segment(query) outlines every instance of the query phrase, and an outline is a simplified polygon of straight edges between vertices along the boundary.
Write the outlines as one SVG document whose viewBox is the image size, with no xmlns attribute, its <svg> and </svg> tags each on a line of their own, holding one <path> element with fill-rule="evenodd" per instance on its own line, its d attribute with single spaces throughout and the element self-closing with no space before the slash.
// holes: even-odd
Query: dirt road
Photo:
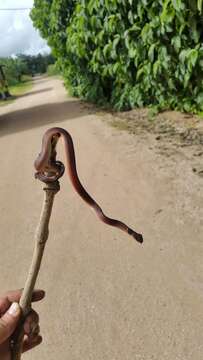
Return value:
<svg viewBox="0 0 203 360">
<path fill-rule="evenodd" d="M 133 136 L 110 127 L 105 121 L 105 115 L 98 114 L 93 108 L 67 96 L 60 80 L 38 77 L 31 92 L 20 98 L 13 104 L 0 108 L 0 148 L 1 158 L 0 205 L 1 253 L 0 270 L 1 291 L 23 286 L 32 254 L 34 230 L 38 221 L 42 200 L 42 185 L 33 178 L 33 161 L 40 150 L 42 133 L 49 127 L 60 126 L 70 131 L 74 139 L 79 172 L 82 182 L 100 204 L 108 215 L 125 221 L 144 235 L 144 244 L 140 246 L 119 230 L 109 227 L 98 221 L 95 215 L 73 190 L 65 175 L 61 181 L 61 191 L 56 197 L 50 229 L 50 235 L 37 287 L 46 288 L 46 300 L 36 308 L 41 313 L 41 326 L 44 342 L 39 348 L 26 355 L 24 359 L 59 360 L 202 360 L 203 355 L 203 235 L 203 196 L 202 187 L 203 179 L 192 172 L 190 163 L 186 157 L 166 157 L 154 150 L 152 137 Z M 58 155 L 63 161 L 63 152 L 61 147 Z"/>
</svg>

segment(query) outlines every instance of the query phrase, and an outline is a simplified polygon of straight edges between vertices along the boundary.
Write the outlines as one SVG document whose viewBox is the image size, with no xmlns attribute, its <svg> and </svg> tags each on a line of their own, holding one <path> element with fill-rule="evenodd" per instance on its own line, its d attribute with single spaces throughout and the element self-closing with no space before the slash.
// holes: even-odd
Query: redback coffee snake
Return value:
<svg viewBox="0 0 203 360">
<path fill-rule="evenodd" d="M 122 230 L 130 235 L 137 241 L 142 244 L 143 240 L 142 235 L 134 231 L 121 221 L 109 218 L 105 215 L 100 207 L 95 201 L 87 192 L 81 183 L 78 176 L 77 172 L 75 154 L 74 147 L 71 135 L 65 130 L 61 128 L 56 127 L 50 129 L 44 134 L 42 142 L 42 149 L 34 164 L 37 171 L 36 176 L 45 182 L 49 182 L 57 180 L 60 177 L 64 170 L 64 168 L 60 162 L 55 161 L 53 154 L 56 155 L 55 149 L 58 139 L 62 136 L 64 143 L 67 172 L 71 180 L 72 184 L 76 191 L 88 205 L 92 207 L 95 211 L 100 220 L 109 225 L 113 226 Z"/>
</svg>

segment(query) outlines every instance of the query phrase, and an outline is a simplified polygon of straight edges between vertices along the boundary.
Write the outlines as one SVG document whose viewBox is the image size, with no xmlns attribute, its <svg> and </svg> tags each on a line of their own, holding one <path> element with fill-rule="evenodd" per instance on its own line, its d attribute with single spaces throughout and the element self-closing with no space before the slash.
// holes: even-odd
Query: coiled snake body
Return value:
<svg viewBox="0 0 203 360">
<path fill-rule="evenodd" d="M 42 142 L 42 149 L 34 164 L 37 171 L 36 176 L 45 182 L 49 182 L 57 180 L 61 176 L 64 171 L 63 164 L 55 160 L 56 154 L 55 148 L 58 140 L 61 136 L 63 138 L 65 150 L 66 165 L 67 171 L 73 186 L 77 192 L 86 203 L 94 209 L 96 213 L 100 220 L 109 225 L 113 226 L 122 230 L 132 236 L 136 240 L 140 243 L 142 243 L 143 239 L 142 235 L 134 231 L 121 221 L 110 218 L 105 215 L 100 207 L 92 197 L 88 193 L 80 182 L 77 172 L 75 154 L 74 147 L 71 135 L 65 130 L 61 128 L 56 127 L 50 129 L 44 134 Z"/>
</svg>

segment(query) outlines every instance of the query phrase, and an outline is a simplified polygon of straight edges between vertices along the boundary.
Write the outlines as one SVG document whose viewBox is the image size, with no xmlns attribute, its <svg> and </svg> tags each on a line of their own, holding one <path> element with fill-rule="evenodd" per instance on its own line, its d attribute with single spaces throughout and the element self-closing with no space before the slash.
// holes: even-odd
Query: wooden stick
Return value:
<svg viewBox="0 0 203 360">
<path fill-rule="evenodd" d="M 51 183 L 47 183 L 45 189 L 44 187 L 45 193 L 44 200 L 38 226 L 36 230 L 35 237 L 35 246 L 32 260 L 23 292 L 19 303 L 21 308 L 22 313 L 21 320 L 16 330 L 12 339 L 11 346 L 11 360 L 20 360 L 21 358 L 22 349 L 24 333 L 23 327 L 26 316 L 28 315 L 31 309 L 31 304 L 32 296 L 35 285 L 40 268 L 46 242 L 48 238 L 49 232 L 49 224 L 55 195 L 60 189 L 59 183 L 60 182 L 56 181 Z"/>
</svg>

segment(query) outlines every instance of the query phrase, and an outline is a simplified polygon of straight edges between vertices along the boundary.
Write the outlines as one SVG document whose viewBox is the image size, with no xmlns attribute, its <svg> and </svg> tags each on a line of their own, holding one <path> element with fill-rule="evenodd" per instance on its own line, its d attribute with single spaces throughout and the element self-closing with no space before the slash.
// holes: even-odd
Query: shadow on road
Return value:
<svg viewBox="0 0 203 360">
<path fill-rule="evenodd" d="M 17 110 L 6 114 L 0 115 L 0 136 L 4 136 L 13 133 L 27 130 L 45 125 L 51 124 L 51 126 L 55 126 L 59 122 L 76 118 L 80 118 L 94 112 L 93 108 L 86 108 L 77 100 L 72 100 L 60 103 L 45 104 L 21 110 Z"/>
<path fill-rule="evenodd" d="M 15 98 L 19 98 L 26 97 L 32 95 L 38 94 L 50 91 L 54 88 L 52 87 L 48 87 L 40 90 L 31 91 L 21 95 L 20 95 Z"/>
</svg>

